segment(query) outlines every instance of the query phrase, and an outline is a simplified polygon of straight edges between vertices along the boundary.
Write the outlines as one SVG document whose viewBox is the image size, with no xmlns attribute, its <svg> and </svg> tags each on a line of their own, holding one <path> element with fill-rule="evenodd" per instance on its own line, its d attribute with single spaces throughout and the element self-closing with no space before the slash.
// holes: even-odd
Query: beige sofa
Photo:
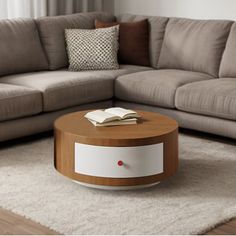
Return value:
<svg viewBox="0 0 236 236">
<path fill-rule="evenodd" d="M 168 115 L 176 119 L 182 127 L 216 134 L 229 137 L 236 138 L 236 49 L 236 23 L 231 21 L 215 20 L 196 20 L 160 17 L 148 17 L 150 25 L 150 53 L 151 67 L 144 67 L 133 65 L 121 65 L 119 70 L 109 71 L 94 71 L 72 72 L 67 70 L 68 64 L 64 36 L 64 28 L 94 28 L 94 20 L 99 19 L 103 21 L 114 21 L 115 17 L 106 13 L 83 13 L 66 16 L 40 18 L 36 19 L 0 20 L 0 122 L 0 141 L 2 141 L 51 130 L 55 119 L 63 114 L 84 109 L 92 109 L 109 107 L 115 105 L 125 107 L 155 111 Z M 120 21 L 135 21 L 148 18 L 144 16 L 123 15 L 116 18 Z"/>
</svg>

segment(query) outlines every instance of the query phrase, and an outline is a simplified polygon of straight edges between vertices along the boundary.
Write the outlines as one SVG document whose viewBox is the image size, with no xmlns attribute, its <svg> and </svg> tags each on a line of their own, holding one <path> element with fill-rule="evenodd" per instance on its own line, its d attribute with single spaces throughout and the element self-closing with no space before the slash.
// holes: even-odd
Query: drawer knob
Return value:
<svg viewBox="0 0 236 236">
<path fill-rule="evenodd" d="M 119 160 L 117 164 L 120 166 L 123 166 L 123 161 Z"/>
</svg>

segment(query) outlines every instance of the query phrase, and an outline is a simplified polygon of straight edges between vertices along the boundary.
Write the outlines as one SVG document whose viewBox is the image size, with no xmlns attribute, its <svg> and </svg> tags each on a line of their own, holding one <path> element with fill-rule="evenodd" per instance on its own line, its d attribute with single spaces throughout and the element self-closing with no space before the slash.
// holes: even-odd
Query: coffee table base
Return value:
<svg viewBox="0 0 236 236">
<path fill-rule="evenodd" d="M 112 186 L 100 185 L 90 184 L 86 183 L 73 180 L 73 182 L 77 183 L 78 184 L 86 187 L 98 189 L 103 190 L 131 190 L 147 188 L 152 187 L 159 184 L 161 182 L 156 182 L 154 183 L 141 185 L 129 186 Z"/>
</svg>

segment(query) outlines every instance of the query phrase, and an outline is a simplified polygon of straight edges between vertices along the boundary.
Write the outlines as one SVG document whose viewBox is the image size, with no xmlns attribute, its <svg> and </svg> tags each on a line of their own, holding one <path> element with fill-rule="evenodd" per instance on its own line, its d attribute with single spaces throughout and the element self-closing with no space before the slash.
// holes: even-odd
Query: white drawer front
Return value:
<svg viewBox="0 0 236 236">
<path fill-rule="evenodd" d="M 158 174 L 163 172 L 163 143 L 151 145 L 144 146 L 130 147 L 111 147 L 97 146 L 75 143 L 75 171 L 76 173 L 100 177 L 120 178 L 139 177 L 148 176 Z"/>
</svg>

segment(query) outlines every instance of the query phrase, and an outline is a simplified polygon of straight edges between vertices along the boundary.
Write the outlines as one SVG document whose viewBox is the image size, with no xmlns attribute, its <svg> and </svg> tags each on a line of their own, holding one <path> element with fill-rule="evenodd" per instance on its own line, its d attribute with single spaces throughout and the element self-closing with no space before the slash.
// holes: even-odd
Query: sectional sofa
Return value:
<svg viewBox="0 0 236 236">
<path fill-rule="evenodd" d="M 155 111 L 169 115 L 177 120 L 181 127 L 202 131 L 229 137 L 236 138 L 236 22 L 225 20 L 196 20 L 175 18 L 135 16 L 127 14 L 116 17 L 107 13 L 95 12 L 35 19 L 0 20 L 0 141 L 7 140 L 51 130 L 55 119 L 63 114 L 84 109 L 93 109 L 118 106 Z M 95 19 L 108 22 L 116 20 L 120 22 L 137 21 L 148 17 L 150 32 L 150 53 L 151 67 L 145 67 L 133 65 L 121 65 L 119 70 L 109 71 L 94 71 L 72 72 L 67 70 L 68 62 L 64 37 L 64 29 L 71 28 L 94 28 Z"/>
</svg>

